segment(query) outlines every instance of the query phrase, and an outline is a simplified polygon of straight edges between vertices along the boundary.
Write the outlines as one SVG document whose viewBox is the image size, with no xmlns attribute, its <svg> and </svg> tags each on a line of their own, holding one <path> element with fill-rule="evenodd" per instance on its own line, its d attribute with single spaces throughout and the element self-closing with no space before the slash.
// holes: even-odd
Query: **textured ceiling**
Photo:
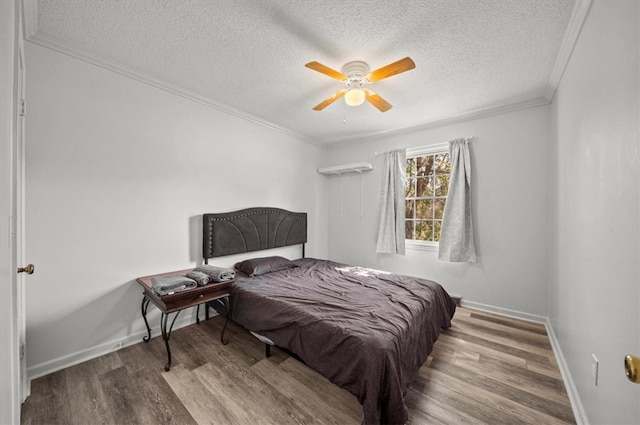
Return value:
<svg viewBox="0 0 640 425">
<path fill-rule="evenodd" d="M 504 105 L 544 99 L 572 11 L 574 0 L 430 0 L 426 1 L 350 0 L 119 0 L 28 0 L 33 22 L 30 40 L 92 61 L 204 100 L 212 105 L 318 142 L 337 142 L 397 131 Z M 375 69 L 409 55 L 416 63 L 415 69 L 369 86 L 394 106 L 383 114 L 368 103 L 350 108 L 341 99 L 318 113 L 311 108 L 343 87 L 342 83 L 306 68 L 305 63 L 316 60 L 339 71 L 348 61 L 363 60 Z"/>
</svg>

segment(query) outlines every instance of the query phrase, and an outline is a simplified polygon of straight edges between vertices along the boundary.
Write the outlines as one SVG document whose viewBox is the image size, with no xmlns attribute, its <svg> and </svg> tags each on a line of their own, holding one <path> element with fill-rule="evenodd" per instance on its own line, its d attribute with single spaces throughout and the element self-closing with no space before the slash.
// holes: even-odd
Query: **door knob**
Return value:
<svg viewBox="0 0 640 425">
<path fill-rule="evenodd" d="M 34 273 L 34 265 L 32 264 L 30 264 L 25 267 L 21 267 L 17 269 L 17 273 L 22 273 L 24 272 L 30 275 Z"/>
<path fill-rule="evenodd" d="M 625 372 L 628 379 L 632 382 L 636 383 L 640 383 L 640 357 L 636 357 L 628 354 L 625 358 Z"/>
</svg>

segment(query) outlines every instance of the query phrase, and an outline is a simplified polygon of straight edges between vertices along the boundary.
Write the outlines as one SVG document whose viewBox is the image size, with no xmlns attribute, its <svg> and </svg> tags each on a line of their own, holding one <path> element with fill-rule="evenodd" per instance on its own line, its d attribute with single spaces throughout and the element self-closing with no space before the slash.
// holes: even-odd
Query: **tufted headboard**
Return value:
<svg viewBox="0 0 640 425">
<path fill-rule="evenodd" d="M 302 244 L 302 254 L 304 258 L 304 245 L 307 241 L 307 214 L 292 212 L 277 208 L 251 208 L 225 213 L 203 214 L 203 257 L 206 264 L 210 258 L 287 246 Z"/>
</svg>

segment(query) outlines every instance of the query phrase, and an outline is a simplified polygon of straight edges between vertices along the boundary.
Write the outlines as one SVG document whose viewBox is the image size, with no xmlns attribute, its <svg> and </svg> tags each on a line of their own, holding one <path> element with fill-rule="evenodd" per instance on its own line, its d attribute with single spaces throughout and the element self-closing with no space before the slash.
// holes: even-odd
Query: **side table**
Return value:
<svg viewBox="0 0 640 425">
<path fill-rule="evenodd" d="M 171 352 L 169 342 L 172 329 L 176 319 L 181 311 L 190 307 L 198 306 L 197 321 L 199 325 L 199 305 L 208 302 L 219 301 L 225 306 L 225 320 L 221 334 L 221 341 L 224 346 L 228 343 L 228 339 L 223 338 L 230 315 L 229 290 L 234 281 L 228 281 L 217 283 L 212 283 L 161 297 L 154 292 L 151 283 L 151 278 L 179 275 L 185 275 L 193 269 L 178 271 L 141 277 L 135 280 L 143 287 L 143 297 L 141 307 L 142 314 L 147 330 L 147 336 L 142 338 L 145 343 L 151 339 L 151 330 L 147 318 L 147 309 L 151 302 L 161 311 L 161 332 L 166 347 L 168 360 L 165 366 L 166 371 L 170 371 L 171 361 Z M 170 325 L 167 329 L 170 313 L 175 313 Z"/>
</svg>

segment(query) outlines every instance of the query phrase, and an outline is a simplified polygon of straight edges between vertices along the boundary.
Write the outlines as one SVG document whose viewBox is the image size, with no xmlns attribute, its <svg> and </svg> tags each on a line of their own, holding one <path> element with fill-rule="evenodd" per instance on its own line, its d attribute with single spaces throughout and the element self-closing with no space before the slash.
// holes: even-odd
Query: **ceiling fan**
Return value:
<svg viewBox="0 0 640 425">
<path fill-rule="evenodd" d="M 370 72 L 369 67 L 365 62 L 359 61 L 355 61 L 347 63 L 340 72 L 330 68 L 318 62 L 309 62 L 304 66 L 335 79 L 346 83 L 346 88 L 341 89 L 325 100 L 316 105 L 313 110 L 320 111 L 340 98 L 344 96 L 347 105 L 354 106 L 360 105 L 366 100 L 383 113 L 391 109 L 392 105 L 370 89 L 364 87 L 366 85 L 390 77 L 415 68 L 415 64 L 409 56 Z"/>
</svg>

